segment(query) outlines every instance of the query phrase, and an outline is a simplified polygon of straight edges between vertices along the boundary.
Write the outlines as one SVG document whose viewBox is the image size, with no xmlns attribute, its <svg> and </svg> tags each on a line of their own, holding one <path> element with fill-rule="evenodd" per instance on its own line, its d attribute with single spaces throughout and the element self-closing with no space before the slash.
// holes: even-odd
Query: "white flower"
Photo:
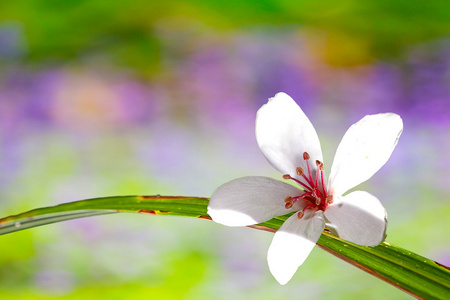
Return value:
<svg viewBox="0 0 450 300">
<path fill-rule="evenodd" d="M 276 232 L 268 252 L 268 262 L 271 272 L 280 284 L 286 284 L 307 257 L 319 238 L 326 224 L 341 238 L 360 245 L 369 246 L 376 246 L 384 240 L 387 223 L 386 211 L 377 198 L 367 192 L 355 191 L 343 196 L 345 192 L 368 179 L 385 164 L 397 143 L 403 127 L 401 118 L 397 114 L 389 113 L 366 116 L 347 130 L 338 148 L 331 169 L 328 186 L 325 182 L 322 153 L 317 133 L 308 118 L 291 97 L 284 93 L 279 93 L 259 109 L 256 120 L 256 136 L 259 147 L 271 165 L 283 174 L 283 179 L 291 179 L 299 185 L 300 189 L 290 184 L 265 177 L 246 177 L 233 180 L 219 187 L 212 195 L 208 209 L 208 213 L 214 221 L 229 226 L 247 226 L 267 221 L 274 217 L 294 212 Z"/>
</svg>

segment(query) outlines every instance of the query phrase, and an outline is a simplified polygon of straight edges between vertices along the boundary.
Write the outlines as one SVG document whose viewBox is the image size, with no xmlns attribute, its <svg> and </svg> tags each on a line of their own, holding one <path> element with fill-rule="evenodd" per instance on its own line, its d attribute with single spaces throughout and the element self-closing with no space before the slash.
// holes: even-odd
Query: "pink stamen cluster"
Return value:
<svg viewBox="0 0 450 300">
<path fill-rule="evenodd" d="M 325 211 L 329 204 L 331 204 L 333 200 L 333 196 L 327 193 L 324 178 L 324 170 L 323 163 L 317 160 L 316 161 L 317 170 L 315 178 L 313 178 L 309 162 L 310 157 L 308 153 L 304 151 L 303 157 L 307 165 L 308 172 L 306 175 L 302 168 L 298 167 L 296 170 L 297 175 L 302 177 L 305 179 L 306 183 L 290 176 L 289 174 L 283 175 L 283 179 L 290 179 L 301 185 L 305 191 L 302 195 L 294 197 L 288 196 L 285 200 L 285 208 L 288 209 L 292 207 L 297 200 L 304 200 L 306 204 L 305 208 L 297 213 L 299 219 L 303 217 L 306 210 L 309 209 L 320 210 Z"/>
</svg>

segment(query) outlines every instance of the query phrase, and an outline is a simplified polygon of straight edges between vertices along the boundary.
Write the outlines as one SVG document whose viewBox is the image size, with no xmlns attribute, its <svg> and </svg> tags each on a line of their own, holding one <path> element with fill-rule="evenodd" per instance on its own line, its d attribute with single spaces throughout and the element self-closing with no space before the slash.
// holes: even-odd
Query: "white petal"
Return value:
<svg viewBox="0 0 450 300">
<path fill-rule="evenodd" d="M 379 244 L 384 240 L 387 224 L 387 214 L 385 209 L 378 199 L 369 193 L 362 191 L 356 191 L 344 196 L 336 199 L 337 201 L 330 206 L 324 213 L 325 217 L 332 223 L 340 238 L 364 246 L 375 246 Z"/>
<path fill-rule="evenodd" d="M 208 208 L 208 213 L 214 221 L 229 226 L 246 226 L 260 223 L 269 220 L 274 217 L 286 214 L 303 208 L 305 204 L 298 200 L 291 209 L 286 209 L 284 200 L 288 196 L 300 196 L 304 192 L 291 185 L 271 178 L 263 177 L 245 177 L 230 181 L 216 189 L 211 198 Z"/>
<path fill-rule="evenodd" d="M 259 109 L 256 118 L 256 136 L 259 147 L 271 165 L 283 174 L 288 174 L 299 179 L 301 178 L 296 175 L 296 168 L 301 166 L 307 173 L 307 167 L 306 163 L 303 159 L 303 153 L 306 152 L 310 155 L 310 166 L 314 177 L 315 175 L 316 165 L 315 160 L 323 162 L 322 153 L 319 140 L 316 131 L 307 117 L 301 109 L 290 96 L 284 93 L 278 93 Z M 302 178 L 302 182 L 306 181 Z"/>
<path fill-rule="evenodd" d="M 331 170 L 329 182 L 330 189 L 334 195 L 341 195 L 350 189 L 370 178 L 374 174 L 386 163 L 398 141 L 400 135 L 403 129 L 403 124 L 401 119 L 398 115 L 391 113 L 371 115 L 365 117 L 355 124 L 351 126 L 345 134 L 337 150 Z"/>
<path fill-rule="evenodd" d="M 298 219 L 297 214 L 290 216 L 275 234 L 271 245 L 268 251 L 268 263 L 271 272 L 278 282 L 283 285 L 287 283 L 292 277 L 298 268 L 305 260 L 317 242 L 325 226 L 325 222 L 321 211 L 316 212 L 307 210 L 303 218 Z"/>
</svg>

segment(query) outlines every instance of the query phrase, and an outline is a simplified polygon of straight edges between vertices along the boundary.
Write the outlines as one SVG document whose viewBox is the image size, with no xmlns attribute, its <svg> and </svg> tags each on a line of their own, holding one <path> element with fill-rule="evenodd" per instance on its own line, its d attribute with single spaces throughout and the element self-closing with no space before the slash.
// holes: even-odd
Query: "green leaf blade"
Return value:
<svg viewBox="0 0 450 300">
<path fill-rule="evenodd" d="M 320 248 L 381 279 L 395 286 L 416 297 L 424 299 L 450 299 L 450 271 L 434 262 L 404 249 L 389 244 L 385 242 L 375 247 L 367 247 L 356 245 L 333 236 L 325 231 L 321 236 L 317 244 Z M 118 196 L 90 199 L 61 204 L 55 206 L 36 209 L 30 211 L 0 219 L 0 235 L 47 224 L 85 217 L 123 212 L 129 212 L 154 215 L 165 215 L 191 217 L 211 220 L 207 214 L 208 198 L 188 197 L 172 197 L 156 195 L 157 196 Z M 275 232 L 290 215 L 286 215 L 274 218 L 266 222 L 250 227 Z"/>
<path fill-rule="evenodd" d="M 189 197 L 162 197 L 158 196 L 119 196 L 99 198 L 84 200 L 61 204 L 56 206 L 39 208 L 30 211 L 0 219 L 0 235 L 14 232 L 39 226 L 68 220 L 92 216 L 123 212 L 130 212 L 156 215 L 160 214 L 177 216 L 194 217 L 206 216 L 207 205 L 209 201 L 207 198 Z"/>
<path fill-rule="evenodd" d="M 368 247 L 356 245 L 346 241 L 342 241 L 328 234 L 323 234 L 318 244 L 327 248 L 339 255 L 344 255 L 346 259 L 352 260 L 354 265 L 397 287 L 414 296 L 425 299 L 450 299 L 450 290 L 448 287 L 450 283 L 450 272 L 446 269 L 438 265 L 434 262 L 404 249 L 389 244 L 385 242 L 375 247 Z M 345 252 L 341 247 L 345 246 Z M 403 252 L 408 254 L 398 254 Z"/>
</svg>

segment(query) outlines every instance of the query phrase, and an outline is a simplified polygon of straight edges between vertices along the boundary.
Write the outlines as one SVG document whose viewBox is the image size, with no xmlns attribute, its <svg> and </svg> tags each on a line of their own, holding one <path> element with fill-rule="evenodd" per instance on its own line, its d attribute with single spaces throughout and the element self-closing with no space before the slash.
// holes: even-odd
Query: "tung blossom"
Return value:
<svg viewBox="0 0 450 300">
<path fill-rule="evenodd" d="M 211 197 L 208 213 L 214 221 L 229 226 L 247 226 L 267 221 L 274 217 L 294 212 L 276 232 L 268 252 L 268 264 L 271 272 L 280 284 L 286 284 L 305 260 L 318 240 L 325 226 L 331 229 L 338 237 L 363 246 L 375 246 L 384 241 L 387 223 L 387 215 L 384 207 L 376 197 L 365 191 L 356 191 L 343 195 L 348 190 L 367 180 L 385 164 L 396 145 L 403 128 L 402 118 L 393 113 L 388 113 L 366 116 L 349 128 L 338 147 L 334 158 L 328 183 L 326 183 L 321 147 L 316 131 L 304 113 L 291 97 L 284 93 L 279 93 L 259 109 L 256 119 L 256 136 L 259 147 L 271 165 L 283 174 L 283 178 L 295 182 L 299 187 L 267 177 L 253 176 L 235 179 L 217 188 Z"/>
</svg>

